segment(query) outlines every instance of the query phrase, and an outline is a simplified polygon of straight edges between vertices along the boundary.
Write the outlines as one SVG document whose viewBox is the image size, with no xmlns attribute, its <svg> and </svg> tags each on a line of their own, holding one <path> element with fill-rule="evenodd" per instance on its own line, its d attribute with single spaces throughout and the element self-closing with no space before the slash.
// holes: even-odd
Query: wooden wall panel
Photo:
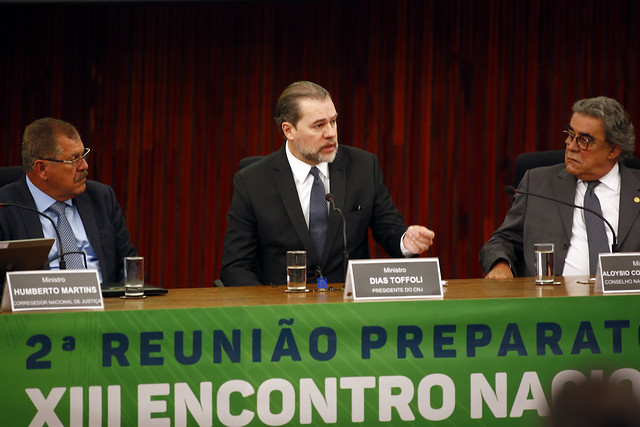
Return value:
<svg viewBox="0 0 640 427">
<path fill-rule="evenodd" d="M 91 152 L 91 177 L 115 187 L 136 247 L 147 258 L 149 282 L 167 287 L 208 286 L 218 277 L 233 175 L 242 156 L 271 153 L 282 145 L 282 137 L 273 122 L 273 107 L 280 92 L 292 81 L 306 79 L 320 83 L 331 91 L 339 113 L 339 142 L 377 152 L 390 190 L 407 223 L 423 223 L 437 231 L 437 242 L 427 255 L 439 257 L 445 278 L 480 277 L 478 249 L 501 222 L 510 201 L 502 187 L 511 183 L 513 159 L 521 152 L 563 147 L 559 133 L 567 123 L 572 103 L 578 98 L 605 95 L 621 100 L 638 126 L 640 119 L 639 67 L 640 5 L 635 0 L 427 1 L 393 0 L 358 0 L 350 1 L 217 1 L 213 2 L 0 4 L 0 166 L 19 164 L 21 131 L 34 119 L 49 115 L 75 123 Z M 381 249 L 374 246 L 374 256 L 385 256 Z"/>
</svg>

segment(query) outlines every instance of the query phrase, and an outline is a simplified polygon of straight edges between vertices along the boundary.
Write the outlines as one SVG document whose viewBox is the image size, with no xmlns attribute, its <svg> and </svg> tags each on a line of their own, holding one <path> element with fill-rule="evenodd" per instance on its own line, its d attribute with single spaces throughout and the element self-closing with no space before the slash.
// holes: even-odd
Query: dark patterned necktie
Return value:
<svg viewBox="0 0 640 427">
<path fill-rule="evenodd" d="M 49 207 L 49 210 L 57 214 L 58 218 L 57 225 L 62 242 L 58 241 L 58 254 L 80 251 L 77 245 L 75 234 L 65 214 L 66 203 L 57 201 Z M 64 256 L 68 269 L 81 269 L 85 268 L 82 255 L 76 253 Z"/>
<path fill-rule="evenodd" d="M 328 224 L 328 214 L 325 188 L 323 183 L 319 176 L 319 170 L 315 166 L 311 168 L 310 173 L 314 179 L 311 190 L 309 214 L 309 229 L 312 240 L 316 248 L 320 258 L 322 258 L 325 243 Z"/>
<path fill-rule="evenodd" d="M 590 275 L 596 274 L 599 253 L 606 253 L 610 252 L 609 246 L 604 223 L 602 219 L 585 210 L 584 215 L 588 241 L 589 251 L 589 257 Z M 601 206 L 598 198 L 594 191 L 595 187 L 600 184 L 600 181 L 589 181 L 587 190 L 584 197 L 584 207 L 592 210 L 602 215 Z"/>
</svg>

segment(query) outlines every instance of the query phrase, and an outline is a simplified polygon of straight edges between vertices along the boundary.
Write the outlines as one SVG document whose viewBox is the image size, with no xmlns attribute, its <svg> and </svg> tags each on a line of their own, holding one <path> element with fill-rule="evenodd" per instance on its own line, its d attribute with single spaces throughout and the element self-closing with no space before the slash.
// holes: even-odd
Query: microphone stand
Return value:
<svg viewBox="0 0 640 427">
<path fill-rule="evenodd" d="M 512 186 L 506 186 L 505 189 L 508 193 L 515 194 L 515 195 L 520 194 L 530 196 L 537 197 L 568 206 L 573 208 L 577 208 L 591 213 L 601 219 L 608 226 L 611 231 L 612 235 L 612 239 L 611 252 L 615 253 L 619 252 L 616 235 L 614 229 L 607 219 L 601 214 L 589 208 L 549 197 L 537 194 L 520 191 Z"/>
<path fill-rule="evenodd" d="M 47 264 L 49 264 L 58 258 L 61 262 L 65 256 L 72 254 L 78 254 L 82 255 L 84 262 L 85 269 L 89 268 L 88 267 L 88 264 L 86 254 L 84 251 L 69 251 L 62 254 L 60 254 L 48 260 Z M 66 264 L 65 262 L 65 268 L 63 269 L 66 269 Z"/>
<path fill-rule="evenodd" d="M 66 270 L 66 262 L 64 257 L 67 253 L 63 253 L 62 246 L 62 242 L 60 234 L 56 224 L 51 217 L 33 208 L 13 203 L 0 203 L 0 207 L 14 207 L 27 210 L 34 212 L 50 221 L 53 227 L 57 237 L 59 246 L 59 255 L 48 262 L 50 262 L 59 257 L 59 266 L 60 270 Z M 86 253 L 85 256 L 85 266 L 87 265 L 86 260 Z M 73 251 L 69 253 L 74 253 Z"/>
<path fill-rule="evenodd" d="M 347 245 L 346 220 L 341 209 L 336 207 L 333 195 L 331 193 L 327 193 L 325 197 L 330 203 L 332 210 L 336 211 L 340 216 L 342 220 L 343 246 L 343 277 L 346 282 L 346 278 L 349 258 L 349 253 Z"/>
</svg>

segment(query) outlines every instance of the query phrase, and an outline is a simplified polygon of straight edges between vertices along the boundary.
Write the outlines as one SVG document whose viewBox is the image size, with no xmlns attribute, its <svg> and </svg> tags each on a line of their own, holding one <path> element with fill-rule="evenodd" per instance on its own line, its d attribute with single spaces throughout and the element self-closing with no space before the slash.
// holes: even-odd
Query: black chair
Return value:
<svg viewBox="0 0 640 427">
<path fill-rule="evenodd" d="M 19 180 L 24 174 L 24 169 L 20 166 L 8 166 L 4 167 L 0 167 L 0 187 L 1 187 Z"/>
<path fill-rule="evenodd" d="M 514 178 L 513 184 L 514 188 L 517 188 L 527 170 L 539 167 L 548 166 L 564 162 L 564 158 L 565 150 L 551 150 L 547 151 L 540 151 L 536 152 L 522 153 L 516 157 L 514 168 Z"/>
<path fill-rule="evenodd" d="M 257 156 L 252 156 L 246 157 L 240 160 L 238 167 L 238 170 L 242 169 L 264 158 L 264 156 L 262 155 L 255 155 Z"/>
<path fill-rule="evenodd" d="M 513 187 L 517 188 L 520 182 L 527 170 L 538 167 L 549 166 L 556 164 L 563 163 L 564 161 L 565 150 L 550 150 L 548 151 L 543 151 L 526 153 L 522 153 L 517 156 L 514 167 L 514 182 Z M 622 161 L 623 164 L 628 167 L 634 169 L 640 169 L 640 161 L 637 157 L 633 156 Z"/>
<path fill-rule="evenodd" d="M 637 157 L 633 156 L 631 157 L 626 159 L 622 162 L 625 166 L 630 168 L 633 169 L 640 169 L 640 161 Z"/>
<path fill-rule="evenodd" d="M 238 170 L 242 169 L 260 160 L 265 157 L 262 155 L 255 155 L 257 156 L 252 156 L 246 157 L 240 160 L 238 167 Z M 224 286 L 223 282 L 219 279 L 215 279 L 213 283 L 214 288 L 215 287 L 224 287 Z"/>
</svg>

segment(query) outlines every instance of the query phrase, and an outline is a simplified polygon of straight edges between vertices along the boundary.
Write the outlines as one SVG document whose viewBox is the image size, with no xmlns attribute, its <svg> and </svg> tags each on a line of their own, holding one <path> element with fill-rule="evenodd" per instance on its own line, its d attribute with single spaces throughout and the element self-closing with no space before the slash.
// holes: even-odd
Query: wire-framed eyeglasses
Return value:
<svg viewBox="0 0 640 427">
<path fill-rule="evenodd" d="M 86 158 L 90 151 L 90 148 L 85 147 L 82 155 L 75 158 L 71 160 L 62 160 L 58 159 L 46 158 L 40 159 L 42 160 L 59 163 L 69 164 L 70 165 L 74 165 L 81 161 L 81 160 Z"/>
</svg>

